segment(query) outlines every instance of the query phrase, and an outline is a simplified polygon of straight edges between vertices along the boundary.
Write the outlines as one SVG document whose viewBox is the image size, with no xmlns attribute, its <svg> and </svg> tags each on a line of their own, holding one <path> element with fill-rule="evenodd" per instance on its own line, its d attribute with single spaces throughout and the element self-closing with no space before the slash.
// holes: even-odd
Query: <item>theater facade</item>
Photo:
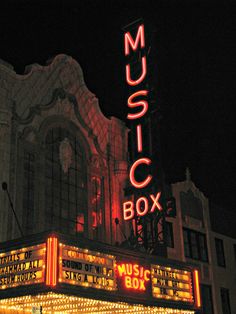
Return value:
<svg viewBox="0 0 236 314">
<path fill-rule="evenodd" d="M 89 240 L 74 238 L 56 233 L 45 233 L 32 236 L 30 240 L 26 238 L 6 242 L 1 244 L 0 263 L 0 313 L 28 313 L 35 309 L 44 313 L 154 313 L 169 314 L 173 313 L 190 314 L 199 309 L 200 303 L 198 271 L 193 267 L 182 264 L 177 264 L 167 260 L 118 248 Z"/>
<path fill-rule="evenodd" d="M 115 117 L 107 118 L 101 113 L 97 97 L 87 89 L 85 84 L 81 67 L 73 58 L 65 55 L 58 55 L 45 66 L 36 64 L 26 67 L 24 76 L 16 74 L 12 66 L 3 61 L 0 62 L 0 165 L 1 181 L 7 183 L 7 190 L 0 190 L 0 313 L 129 313 L 188 314 L 201 313 L 198 270 L 194 265 L 175 261 L 126 248 L 122 245 L 132 232 L 132 219 L 125 221 L 122 207 L 126 197 L 124 193 L 128 176 L 128 130 L 124 123 Z M 11 207 L 8 195 L 18 218 L 18 224 Z M 157 197 L 153 198 L 153 204 L 157 201 Z"/>
</svg>

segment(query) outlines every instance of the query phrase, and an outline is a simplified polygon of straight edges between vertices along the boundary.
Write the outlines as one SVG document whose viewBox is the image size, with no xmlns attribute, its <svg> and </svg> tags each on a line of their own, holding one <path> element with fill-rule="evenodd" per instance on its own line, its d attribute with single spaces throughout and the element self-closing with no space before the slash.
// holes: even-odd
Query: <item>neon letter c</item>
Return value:
<svg viewBox="0 0 236 314">
<path fill-rule="evenodd" d="M 130 169 L 130 173 L 129 176 L 131 184 L 136 188 L 143 188 L 147 186 L 150 182 L 152 180 L 152 176 L 150 175 L 147 176 L 146 179 L 140 182 L 136 181 L 135 176 L 135 171 L 137 167 L 141 164 L 145 164 L 147 165 L 151 164 L 151 160 L 147 158 L 139 158 L 141 159 L 136 160 L 133 164 Z"/>
</svg>

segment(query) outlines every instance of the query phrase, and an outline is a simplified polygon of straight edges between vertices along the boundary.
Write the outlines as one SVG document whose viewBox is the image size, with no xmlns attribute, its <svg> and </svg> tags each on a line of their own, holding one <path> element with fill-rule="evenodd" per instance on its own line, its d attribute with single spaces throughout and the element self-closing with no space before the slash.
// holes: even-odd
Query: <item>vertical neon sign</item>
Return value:
<svg viewBox="0 0 236 314">
<path fill-rule="evenodd" d="M 58 253 L 58 240 L 56 237 L 52 236 L 47 239 L 47 260 L 46 267 L 47 265 L 46 278 L 46 285 L 52 286 L 56 286 L 57 282 L 57 273 Z"/>
<path fill-rule="evenodd" d="M 194 270 L 193 275 L 194 280 L 195 294 L 195 303 L 197 307 L 201 307 L 201 300 L 200 291 L 199 276 L 199 272 L 198 270 Z"/>
<path fill-rule="evenodd" d="M 137 120 L 143 118 L 148 111 L 149 106 L 147 101 L 148 91 L 147 89 L 141 89 L 140 85 L 145 80 L 147 73 L 147 58 L 145 52 L 142 57 L 138 59 L 141 64 L 141 73 L 135 77 L 131 73 L 131 65 L 128 61 L 125 68 L 126 72 L 126 82 L 130 88 L 136 87 L 136 89 L 128 98 L 127 103 L 128 107 L 135 111 L 135 113 L 128 112 L 127 119 L 132 120 Z M 135 40 L 129 32 L 124 33 L 124 52 L 127 59 L 131 53 L 138 53 L 140 49 L 144 51 L 145 45 L 145 38 L 144 23 L 138 26 Z M 150 158 L 146 157 L 141 157 L 134 161 L 130 168 L 129 179 L 132 186 L 137 189 L 142 189 L 147 187 L 151 182 L 153 177 L 149 172 L 141 181 L 137 179 L 135 174 L 140 166 L 145 166 L 150 169 L 152 162 Z M 123 216 L 124 220 L 134 219 L 135 213 L 139 216 L 145 216 L 149 211 L 149 203 L 146 197 L 143 196 L 138 198 L 135 204 L 131 201 L 127 201 L 123 203 Z M 143 142 L 142 123 L 138 123 L 136 128 L 137 150 L 139 154 L 143 154 Z M 156 195 L 150 194 L 150 200 L 153 201 L 150 212 L 156 210 L 161 211 L 162 207 L 159 201 L 162 192 L 158 192 Z M 140 86 L 140 90 L 137 90 Z"/>
</svg>

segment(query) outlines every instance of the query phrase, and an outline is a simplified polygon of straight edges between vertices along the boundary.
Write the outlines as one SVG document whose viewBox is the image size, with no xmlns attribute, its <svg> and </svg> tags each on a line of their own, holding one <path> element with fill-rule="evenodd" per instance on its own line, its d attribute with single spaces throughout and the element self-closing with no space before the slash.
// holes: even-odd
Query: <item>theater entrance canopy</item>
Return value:
<svg viewBox="0 0 236 314">
<path fill-rule="evenodd" d="M 1 243 L 0 258 L 0 313 L 87 313 L 107 313 L 124 313 L 191 314 L 200 313 L 201 303 L 199 289 L 198 270 L 192 266 L 153 256 L 143 254 L 83 239 L 73 238 L 55 233 L 41 234 L 33 236 L 29 239 L 22 239 Z"/>
</svg>

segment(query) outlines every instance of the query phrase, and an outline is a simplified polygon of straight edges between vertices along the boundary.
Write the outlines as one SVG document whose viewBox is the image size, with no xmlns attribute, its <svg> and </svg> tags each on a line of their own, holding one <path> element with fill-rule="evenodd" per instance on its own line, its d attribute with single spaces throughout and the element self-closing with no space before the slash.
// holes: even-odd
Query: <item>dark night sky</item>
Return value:
<svg viewBox="0 0 236 314">
<path fill-rule="evenodd" d="M 162 112 L 161 130 L 162 158 L 167 180 L 173 182 L 184 179 L 186 165 L 190 168 L 193 180 L 199 189 L 214 202 L 233 211 L 234 199 L 236 194 L 234 178 L 235 168 L 235 158 L 233 153 L 235 142 L 233 136 L 235 132 L 233 103 L 236 93 L 233 85 L 235 78 L 233 65 L 236 52 L 235 36 L 236 32 L 236 24 L 233 14 L 233 2 L 217 4 L 213 1 L 150 1 L 146 0 L 140 1 L 101 1 L 94 0 L 80 1 L 9 1 L 1 1 L 0 20 L 0 58 L 12 64 L 16 72 L 22 74 L 26 65 L 33 63 L 45 64 L 46 60 L 59 53 L 65 53 L 75 58 L 82 67 L 87 87 L 99 97 L 101 110 L 108 116 L 113 115 L 125 120 L 127 112 L 124 67 L 122 27 L 141 17 L 155 33 L 155 56 L 157 103 Z"/>
</svg>

